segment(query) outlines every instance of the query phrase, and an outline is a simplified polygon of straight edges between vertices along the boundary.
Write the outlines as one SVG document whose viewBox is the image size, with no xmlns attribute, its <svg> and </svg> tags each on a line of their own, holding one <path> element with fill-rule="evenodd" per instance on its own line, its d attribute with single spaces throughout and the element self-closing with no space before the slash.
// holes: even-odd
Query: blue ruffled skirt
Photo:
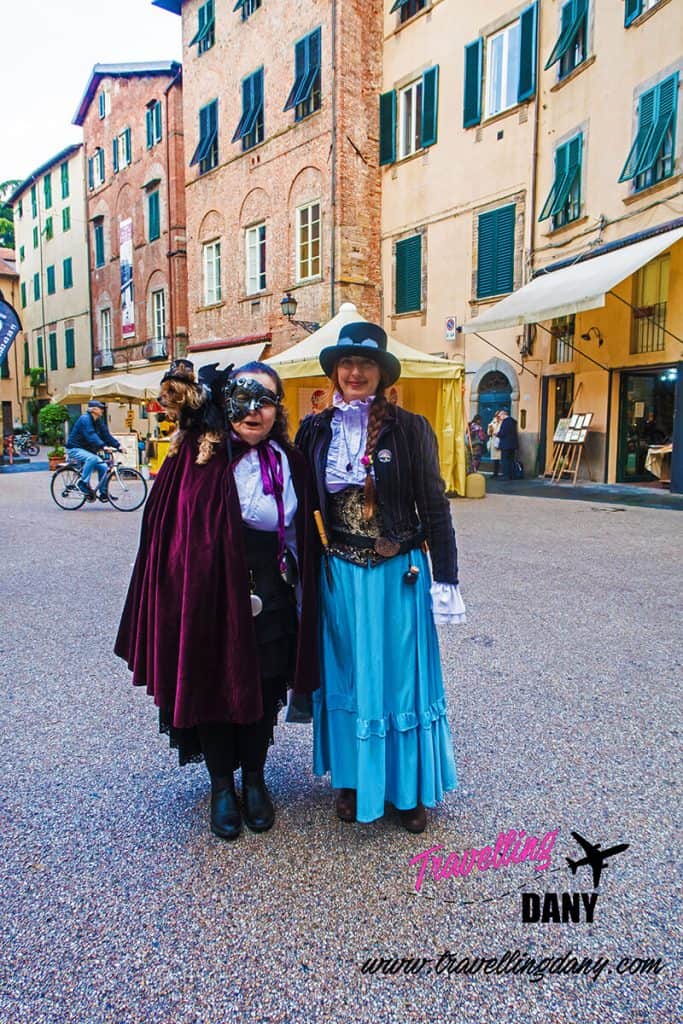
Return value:
<svg viewBox="0 0 683 1024">
<path fill-rule="evenodd" d="M 395 557 L 373 568 L 365 568 L 332 556 L 330 563 L 333 586 L 329 586 L 324 570 L 321 577 L 321 688 L 313 694 L 314 716 L 314 772 L 320 776 L 330 771 L 333 787 L 357 789 L 357 821 L 368 822 L 383 816 L 385 800 L 406 811 L 420 802 L 431 808 L 457 785 L 453 747 L 447 717 L 437 635 L 431 609 L 429 561 L 421 550 L 411 552 L 410 562 L 420 568 L 418 582 L 412 586 L 402 582 L 409 563 L 406 555 Z"/>
</svg>

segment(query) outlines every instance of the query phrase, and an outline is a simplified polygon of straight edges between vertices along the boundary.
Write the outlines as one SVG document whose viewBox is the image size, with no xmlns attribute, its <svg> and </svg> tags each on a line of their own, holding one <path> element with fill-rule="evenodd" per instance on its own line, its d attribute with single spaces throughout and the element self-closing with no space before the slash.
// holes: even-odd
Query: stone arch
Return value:
<svg viewBox="0 0 683 1024">
<path fill-rule="evenodd" d="M 198 239 L 200 243 L 221 237 L 225 231 L 225 221 L 223 215 L 216 210 L 211 209 L 205 213 L 200 223 L 198 233 Z"/>
<path fill-rule="evenodd" d="M 323 191 L 322 184 L 322 174 L 319 168 L 309 165 L 301 169 L 292 180 L 289 191 L 288 200 L 288 206 L 290 210 L 307 202 L 322 198 Z"/>
<path fill-rule="evenodd" d="M 243 200 L 239 215 L 239 225 L 243 228 L 259 221 L 267 220 L 271 215 L 271 199 L 268 193 L 262 187 L 257 187 L 250 190 L 245 196 Z"/>
<path fill-rule="evenodd" d="M 514 368 L 506 359 L 496 356 L 482 364 L 473 376 L 470 387 L 469 408 L 469 421 L 479 411 L 479 400 L 480 386 L 488 374 L 495 373 L 502 374 L 509 384 L 511 391 L 510 395 L 512 415 L 517 418 L 520 393 L 518 377 Z"/>
</svg>

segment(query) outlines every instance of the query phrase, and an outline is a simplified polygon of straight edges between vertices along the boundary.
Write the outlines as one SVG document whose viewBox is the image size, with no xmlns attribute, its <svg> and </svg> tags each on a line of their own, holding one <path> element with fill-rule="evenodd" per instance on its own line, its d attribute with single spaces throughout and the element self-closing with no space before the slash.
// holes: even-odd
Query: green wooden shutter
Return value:
<svg viewBox="0 0 683 1024">
<path fill-rule="evenodd" d="M 642 13 L 642 0 L 625 0 L 624 24 L 626 28 Z"/>
<path fill-rule="evenodd" d="M 514 280 L 514 253 L 515 205 L 511 204 L 479 215 L 478 238 L 477 297 L 482 298 L 512 291 Z"/>
<path fill-rule="evenodd" d="M 117 173 L 119 169 L 119 140 L 117 137 L 112 140 L 112 155 L 113 169 L 114 173 Z"/>
<path fill-rule="evenodd" d="M 483 37 L 465 46 L 464 104 L 463 111 L 463 127 L 467 128 L 478 125 L 481 119 L 481 98 L 482 76 L 483 46 Z"/>
<path fill-rule="evenodd" d="M 44 369 L 45 365 L 43 343 L 43 339 L 41 335 L 37 339 L 37 351 L 38 367 Z"/>
<path fill-rule="evenodd" d="M 672 122 L 675 118 L 678 88 L 678 73 L 661 83 L 655 90 L 655 103 L 654 124 L 644 145 L 636 170 L 636 175 L 642 174 L 651 169 L 660 156 L 666 135 Z"/>
<path fill-rule="evenodd" d="M 103 266 L 105 262 L 104 247 L 104 237 L 103 226 L 100 222 L 94 225 L 95 253 L 95 266 L 99 267 Z"/>
<path fill-rule="evenodd" d="M 49 342 L 50 370 L 54 371 L 58 370 L 57 334 L 53 332 L 50 332 L 48 338 Z"/>
<path fill-rule="evenodd" d="M 33 280 L 33 296 L 36 301 L 40 299 L 40 277 L 39 273 L 34 273 Z"/>
<path fill-rule="evenodd" d="M 55 286 L 55 269 L 54 265 L 49 265 L 46 270 L 47 288 L 47 294 L 50 295 L 54 294 L 56 289 Z"/>
<path fill-rule="evenodd" d="M 391 90 L 380 95 L 379 110 L 379 166 L 393 163 L 396 158 L 396 113 L 397 99 L 395 90 Z"/>
<path fill-rule="evenodd" d="M 65 232 L 69 230 L 71 226 L 70 213 L 70 207 L 64 207 L 62 210 L 62 230 Z"/>
<path fill-rule="evenodd" d="M 104 151 L 101 147 L 98 151 L 97 155 L 99 163 L 99 173 L 100 181 L 104 183 L 105 175 L 105 162 Z"/>
<path fill-rule="evenodd" d="M 7 355 L 2 361 L 0 365 L 0 377 L 3 379 L 10 379 L 9 358 Z"/>
<path fill-rule="evenodd" d="M 561 9 L 561 30 L 557 41 L 545 65 L 545 71 L 563 57 L 573 44 L 582 22 L 586 18 L 588 6 L 588 0 L 568 0 Z"/>
<path fill-rule="evenodd" d="M 64 199 L 69 197 L 69 170 L 68 163 L 64 162 L 61 166 L 61 190 L 62 198 Z"/>
<path fill-rule="evenodd" d="M 131 131 L 129 127 L 124 130 L 124 139 L 125 161 L 126 165 L 129 165 L 131 162 Z"/>
<path fill-rule="evenodd" d="M 65 352 L 66 358 L 65 362 L 66 368 L 75 368 L 75 333 L 73 328 L 65 328 Z"/>
<path fill-rule="evenodd" d="M 623 182 L 631 179 L 636 175 L 638 166 L 654 126 L 655 118 L 656 87 L 642 94 L 639 101 L 638 116 L 638 127 L 634 141 L 627 157 L 626 162 L 619 177 L 618 181 Z"/>
<path fill-rule="evenodd" d="M 307 67 L 308 51 L 307 40 L 305 39 L 295 43 L 295 71 L 294 82 L 286 101 L 283 111 L 286 111 L 294 107 L 304 79 L 306 75 Z"/>
<path fill-rule="evenodd" d="M 160 217 L 159 194 L 158 190 L 151 192 L 148 199 L 149 242 L 160 238 Z"/>
<path fill-rule="evenodd" d="M 68 257 L 63 260 L 63 287 L 66 289 L 73 287 L 73 281 L 72 258 Z"/>
<path fill-rule="evenodd" d="M 146 112 L 146 146 L 148 150 L 154 145 L 154 136 L 153 113 L 151 108 L 148 108 Z"/>
<path fill-rule="evenodd" d="M 24 369 L 23 371 L 25 376 L 29 376 L 30 366 L 30 359 L 29 342 L 25 340 L 24 345 L 23 359 L 24 365 Z"/>
<path fill-rule="evenodd" d="M 423 72 L 422 99 L 421 140 L 422 147 L 427 147 L 436 143 L 437 139 L 438 113 L 438 88 L 439 66 L 437 65 Z"/>
<path fill-rule="evenodd" d="M 517 102 L 522 102 L 532 97 L 536 90 L 536 65 L 537 43 L 538 3 L 534 2 L 520 14 L 520 61 Z"/>
<path fill-rule="evenodd" d="M 94 161 L 92 157 L 90 157 L 87 162 L 88 168 L 88 186 L 91 191 L 94 187 Z"/>
<path fill-rule="evenodd" d="M 397 242 L 396 247 L 396 282 L 395 313 L 403 313 L 421 310 L 421 284 L 422 272 L 421 249 L 421 236 L 419 234 Z"/>
<path fill-rule="evenodd" d="M 44 196 L 45 208 L 48 209 L 52 206 L 52 198 L 51 175 L 47 174 L 44 179 Z"/>
<path fill-rule="evenodd" d="M 162 136 L 162 117 L 161 102 L 157 101 L 153 109 L 153 116 L 154 138 L 155 141 L 160 141 Z"/>
<path fill-rule="evenodd" d="M 27 304 L 26 283 L 22 282 L 20 287 L 21 289 L 21 302 L 22 308 L 25 308 Z"/>
</svg>

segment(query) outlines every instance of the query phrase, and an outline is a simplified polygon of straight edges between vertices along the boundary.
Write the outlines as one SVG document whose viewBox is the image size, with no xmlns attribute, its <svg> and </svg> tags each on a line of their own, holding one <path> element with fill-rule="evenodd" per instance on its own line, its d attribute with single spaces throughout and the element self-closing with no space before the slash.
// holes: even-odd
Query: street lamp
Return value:
<svg viewBox="0 0 683 1024">
<path fill-rule="evenodd" d="M 306 321 L 294 319 L 297 309 L 298 304 L 296 299 L 291 294 L 288 290 L 280 302 L 282 313 L 291 323 L 302 328 L 311 334 L 318 330 L 320 326 L 319 322 Z"/>
</svg>

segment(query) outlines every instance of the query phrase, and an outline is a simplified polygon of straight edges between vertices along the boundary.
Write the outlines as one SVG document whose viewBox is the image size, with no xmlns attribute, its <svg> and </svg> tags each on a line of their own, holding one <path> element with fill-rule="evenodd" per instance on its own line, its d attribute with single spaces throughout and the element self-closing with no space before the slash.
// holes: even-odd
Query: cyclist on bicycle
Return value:
<svg viewBox="0 0 683 1024">
<path fill-rule="evenodd" d="M 75 423 L 70 431 L 66 446 L 67 452 L 71 461 L 82 462 L 81 475 L 77 485 L 90 501 L 94 501 L 97 497 L 103 502 L 108 500 L 106 494 L 98 493 L 107 469 L 107 463 L 100 458 L 99 451 L 122 450 L 120 443 L 111 435 L 103 418 L 105 404 L 97 400 L 92 400 L 87 403 L 87 410 Z M 92 489 L 89 481 L 94 470 L 97 470 L 99 480 L 97 492 Z"/>
</svg>

